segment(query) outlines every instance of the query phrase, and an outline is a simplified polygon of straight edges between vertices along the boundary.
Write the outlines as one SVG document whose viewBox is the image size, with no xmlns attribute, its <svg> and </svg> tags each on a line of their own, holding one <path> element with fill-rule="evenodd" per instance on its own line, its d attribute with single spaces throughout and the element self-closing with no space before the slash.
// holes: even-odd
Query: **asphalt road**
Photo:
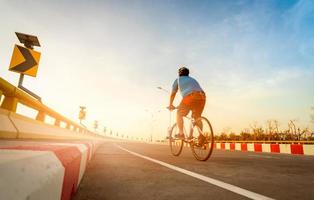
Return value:
<svg viewBox="0 0 314 200">
<path fill-rule="evenodd" d="M 172 156 L 167 145 L 154 145 L 150 144 L 117 142 L 110 141 L 103 144 L 96 152 L 91 162 L 88 166 L 78 191 L 73 200 L 90 200 L 115 199 L 113 200 L 125 199 L 129 200 L 136 199 L 236 199 L 248 199 L 245 195 L 245 191 L 252 192 L 263 196 L 257 196 L 256 199 L 260 199 L 261 197 L 277 199 L 314 199 L 314 156 L 304 156 L 261 153 L 244 152 L 220 150 L 215 149 L 210 159 L 206 162 L 202 162 L 195 160 L 189 148 L 185 147 L 180 157 L 176 157 Z M 212 184 L 191 176 L 189 172 L 193 175 L 205 177 L 209 178 L 213 181 L 219 180 L 219 184 Z M 171 165 L 165 166 L 140 157 L 142 155 Z M 176 169 L 185 169 L 188 174 L 184 174 Z M 141 155 L 134 155 L 124 150 L 125 149 Z M 238 193 L 232 192 L 234 185 Z"/>
</svg>

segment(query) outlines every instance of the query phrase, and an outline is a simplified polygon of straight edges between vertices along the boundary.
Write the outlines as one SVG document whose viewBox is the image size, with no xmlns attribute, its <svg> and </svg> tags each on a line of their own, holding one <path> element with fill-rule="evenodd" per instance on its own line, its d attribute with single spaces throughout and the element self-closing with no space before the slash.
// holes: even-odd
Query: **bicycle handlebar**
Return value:
<svg viewBox="0 0 314 200">
<path fill-rule="evenodd" d="M 165 108 L 168 109 L 170 111 L 172 111 L 178 109 L 178 106 L 174 106 L 173 109 L 170 109 L 169 106 Z"/>
</svg>

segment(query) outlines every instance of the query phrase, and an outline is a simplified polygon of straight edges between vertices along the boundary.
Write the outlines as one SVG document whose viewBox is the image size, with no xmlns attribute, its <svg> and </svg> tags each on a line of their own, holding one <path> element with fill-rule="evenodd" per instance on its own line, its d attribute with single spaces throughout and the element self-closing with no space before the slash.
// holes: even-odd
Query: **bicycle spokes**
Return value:
<svg viewBox="0 0 314 200">
<path fill-rule="evenodd" d="M 175 156 L 181 155 L 180 154 L 182 150 L 183 144 L 183 140 L 179 139 L 175 137 L 179 132 L 178 126 L 175 124 L 172 128 L 170 132 L 169 139 L 170 149 L 171 147 L 171 153 Z"/>
<path fill-rule="evenodd" d="M 195 121 L 195 124 L 193 128 L 193 136 L 194 138 L 192 142 L 191 147 L 193 154 L 196 158 L 197 159 L 203 161 L 207 160 L 211 154 L 213 149 L 213 133 L 212 128 L 209 122 L 206 118 L 202 117 Z"/>
</svg>

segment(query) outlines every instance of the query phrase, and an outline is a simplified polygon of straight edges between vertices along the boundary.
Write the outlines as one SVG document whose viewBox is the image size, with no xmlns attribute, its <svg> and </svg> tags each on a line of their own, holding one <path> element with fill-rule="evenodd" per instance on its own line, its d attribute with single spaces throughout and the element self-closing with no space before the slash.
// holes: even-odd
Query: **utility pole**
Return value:
<svg viewBox="0 0 314 200">
<path fill-rule="evenodd" d="M 98 128 L 98 121 L 96 119 L 94 122 L 94 127 L 95 133 Z"/>
<path fill-rule="evenodd" d="M 103 131 L 106 136 L 107 127 L 104 127 Z"/>
</svg>

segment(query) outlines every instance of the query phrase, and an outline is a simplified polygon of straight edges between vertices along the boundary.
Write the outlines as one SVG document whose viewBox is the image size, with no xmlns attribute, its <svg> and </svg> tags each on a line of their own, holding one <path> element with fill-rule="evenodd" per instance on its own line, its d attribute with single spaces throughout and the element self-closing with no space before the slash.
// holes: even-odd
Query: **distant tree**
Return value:
<svg viewBox="0 0 314 200">
<path fill-rule="evenodd" d="M 222 132 L 219 137 L 218 139 L 220 140 L 224 140 L 224 141 L 228 139 L 228 137 L 226 133 L 224 132 Z"/>
<path fill-rule="evenodd" d="M 308 127 L 304 128 L 301 128 L 301 127 L 297 125 L 297 120 L 290 120 L 290 122 L 288 124 L 289 129 L 290 137 L 287 138 L 290 140 L 307 140 L 307 138 L 311 136 L 311 134 Z"/>
<path fill-rule="evenodd" d="M 292 140 L 296 140 L 297 138 L 297 129 L 295 124 L 296 120 L 290 120 L 288 124 L 290 137 L 288 138 Z"/>
<path fill-rule="evenodd" d="M 234 140 L 232 141 L 237 140 L 236 134 L 232 132 L 231 132 L 228 137 L 228 140 Z"/>
<path fill-rule="evenodd" d="M 228 140 L 233 141 L 239 141 L 241 139 L 240 135 L 233 132 L 232 131 L 229 135 L 228 133 Z"/>
<path fill-rule="evenodd" d="M 256 140 L 266 140 L 266 136 L 265 132 L 262 127 L 258 127 L 260 128 L 255 129 Z"/>
<path fill-rule="evenodd" d="M 311 132 L 308 138 L 307 139 L 311 141 L 314 141 L 314 132 Z"/>
<path fill-rule="evenodd" d="M 309 140 L 311 136 L 311 133 L 308 127 L 304 128 L 301 130 L 299 127 L 298 137 L 299 135 L 299 140 Z"/>
<path fill-rule="evenodd" d="M 279 126 L 280 126 L 279 122 L 276 120 L 273 121 L 274 125 L 274 128 L 275 132 L 273 136 L 272 140 L 282 140 L 283 134 L 281 130 L 279 130 Z"/>
<path fill-rule="evenodd" d="M 249 134 L 250 134 L 250 129 L 249 128 L 245 128 L 241 131 Z"/>
<path fill-rule="evenodd" d="M 251 135 L 249 129 L 245 129 L 241 131 L 240 136 L 240 140 L 245 140 L 243 141 L 248 140 L 253 140 L 253 135 Z"/>
<path fill-rule="evenodd" d="M 265 123 L 267 124 L 266 133 L 265 133 L 267 136 L 268 140 L 278 140 L 280 139 L 279 132 L 279 122 L 276 120 L 269 120 Z"/>
<path fill-rule="evenodd" d="M 253 132 L 253 140 L 266 140 L 266 137 L 265 132 L 262 127 L 257 125 L 257 122 L 253 122 L 250 126 Z"/>
<path fill-rule="evenodd" d="M 214 140 L 217 141 L 220 139 L 220 135 L 215 134 L 214 136 Z"/>
<path fill-rule="evenodd" d="M 277 120 L 273 120 L 275 133 L 279 133 L 279 122 Z"/>
<path fill-rule="evenodd" d="M 273 124 L 273 120 L 267 120 L 266 124 L 267 122 L 267 127 L 265 132 L 266 132 L 268 139 L 269 140 L 271 140 L 271 138 L 273 134 L 273 128 L 274 130 Z"/>
<path fill-rule="evenodd" d="M 282 139 L 282 140 L 287 141 L 292 140 L 291 137 L 292 139 L 292 134 L 290 133 L 290 129 L 286 129 L 285 131 L 284 129 L 282 136 L 281 135 Z"/>
</svg>

